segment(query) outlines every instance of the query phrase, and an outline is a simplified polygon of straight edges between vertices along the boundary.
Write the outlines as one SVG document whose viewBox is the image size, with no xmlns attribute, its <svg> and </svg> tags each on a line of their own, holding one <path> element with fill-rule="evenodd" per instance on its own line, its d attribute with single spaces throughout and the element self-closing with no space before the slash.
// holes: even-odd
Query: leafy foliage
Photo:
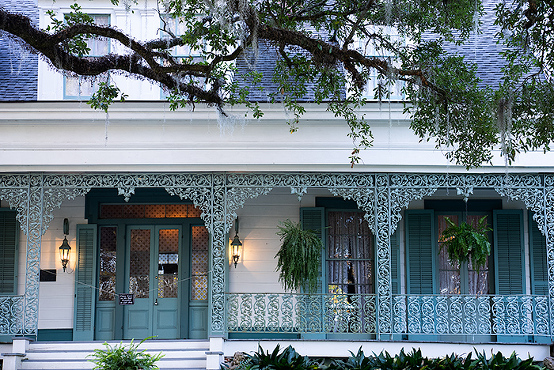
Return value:
<svg viewBox="0 0 554 370">
<path fill-rule="evenodd" d="M 277 264 L 277 268 L 280 272 L 279 279 L 286 290 L 297 290 L 302 289 L 306 292 L 314 292 L 317 287 L 321 259 L 322 241 L 312 230 L 303 230 L 300 224 L 287 219 L 283 222 L 282 226 L 278 226 L 279 230 L 276 234 L 280 236 L 282 243 L 281 247 L 275 257 L 278 258 Z"/>
<path fill-rule="evenodd" d="M 89 360 L 96 365 L 93 369 L 104 370 L 135 370 L 139 369 L 146 370 L 151 370 L 158 369 L 158 367 L 155 363 L 164 355 L 160 353 L 155 355 L 148 354 L 143 350 L 139 351 L 137 348 L 149 338 L 146 338 L 136 345 L 132 340 L 128 347 L 123 345 L 122 343 L 112 346 L 105 342 L 106 349 L 96 349 L 93 354 L 88 355 L 94 359 Z"/>
<path fill-rule="evenodd" d="M 282 351 L 280 351 L 280 347 L 278 344 L 275 349 L 270 353 L 269 351 L 265 352 L 260 345 L 258 351 L 249 357 L 247 361 L 248 369 L 255 370 L 266 370 L 270 369 L 275 370 L 302 370 L 317 369 L 318 365 L 316 361 L 312 360 L 306 356 L 302 356 L 297 353 L 292 346 L 289 346 Z"/>
<path fill-rule="evenodd" d="M 70 5 L 71 11 L 64 15 L 64 20 L 57 19 L 53 10 L 47 10 L 46 14 L 50 17 L 51 24 L 46 27 L 46 31 L 54 31 L 58 32 L 79 24 L 92 25 L 93 23 L 93 18 L 87 14 L 82 12 L 82 8 L 77 3 Z M 66 51 L 81 57 L 88 55 L 90 51 L 90 49 L 87 44 L 87 38 L 92 36 L 88 34 L 79 34 L 70 39 L 64 40 L 61 44 Z"/>
<path fill-rule="evenodd" d="M 487 226 L 487 216 L 480 218 L 475 227 L 465 222 L 461 222 L 459 226 L 454 223 L 447 216 L 445 219 L 448 225 L 441 235 L 442 244 L 441 249 L 446 249 L 450 260 L 459 262 L 460 263 L 471 260 L 473 267 L 479 270 L 479 268 L 485 266 L 487 259 L 491 251 L 491 246 L 486 233 L 493 230 Z"/>
<path fill-rule="evenodd" d="M 552 76 L 554 69 L 554 12 L 551 2 L 534 0 L 500 0 L 495 9 L 496 41 L 501 45 L 497 62 L 504 65 L 501 79 L 488 87 L 478 77 L 479 60 L 470 62 L 461 55 L 449 52 L 452 45 L 464 45 L 471 49 L 472 38 L 479 38 L 481 21 L 486 19 L 482 0 L 331 0 L 220 0 L 157 0 L 164 37 L 139 42 L 114 27 L 95 26 L 77 3 L 61 20 L 50 10 L 51 25 L 45 30 L 35 29 L 29 19 L 0 8 L 0 29 L 26 43 L 58 69 L 86 76 L 94 76 L 115 71 L 159 84 L 169 92 L 172 109 L 201 102 L 216 106 L 225 115 L 225 104 L 244 104 L 256 119 L 264 115 L 257 101 L 251 100 L 251 91 L 261 88 L 260 80 L 271 80 L 275 87 L 266 93 L 271 102 L 283 104 L 292 117 L 289 121 L 291 133 L 299 129 L 307 100 L 327 105 L 328 110 L 343 118 L 350 130 L 353 148 L 350 158 L 352 165 L 360 161 L 360 150 L 372 146 L 373 139 L 368 121 L 357 113 L 368 100 L 366 88 L 370 79 L 376 78 L 375 98 L 389 100 L 393 84 L 401 82 L 407 101 L 406 110 L 412 117 L 412 129 L 423 140 L 434 141 L 450 160 L 468 167 L 478 166 L 493 159 L 493 151 L 499 149 L 509 163 L 518 153 L 536 149 L 549 150 L 554 137 L 554 90 Z M 120 54 L 90 57 L 86 40 L 90 37 L 104 37 L 125 45 Z M 271 49 L 278 56 L 271 76 L 263 76 L 255 69 L 258 50 Z M 93 97 L 92 107 L 105 110 L 114 101 L 113 91 Z M 190 48 L 197 57 L 175 58 L 170 51 L 176 46 Z M 248 71 L 239 73 L 237 65 L 240 60 L 251 60 Z M 182 24 L 183 34 L 175 34 L 168 19 Z M 124 10 L 131 11 L 136 2 L 124 1 Z"/>
<path fill-rule="evenodd" d="M 120 101 L 124 102 L 127 96 L 126 94 L 121 93 L 119 88 L 107 82 L 100 82 L 97 91 L 93 94 L 91 98 L 87 103 L 93 108 L 97 109 L 101 109 L 107 113 L 110 104 L 120 95 Z"/>
<path fill-rule="evenodd" d="M 392 355 L 385 351 L 367 356 L 360 347 L 355 355 L 352 351 L 348 359 L 335 359 L 328 365 L 324 365 L 324 361 L 320 361 L 301 356 L 290 346 L 281 352 L 279 345 L 271 352 L 265 351 L 259 346 L 258 351 L 246 359 L 238 368 L 247 370 L 254 369 L 264 370 L 269 369 L 282 369 L 361 370 L 418 370 L 422 369 L 429 370 L 541 370 L 541 366 L 534 364 L 533 358 L 522 360 L 512 353 L 509 358 L 505 358 L 500 351 L 489 358 L 483 353 L 476 352 L 477 358 L 473 360 L 471 352 L 465 357 L 454 354 L 439 358 L 430 358 L 423 356 L 420 349 L 415 349 L 407 353 L 403 349 L 396 355 Z M 221 369 L 227 369 L 223 365 Z"/>
<path fill-rule="evenodd" d="M 539 370 L 543 367 L 533 364 L 533 359 L 529 358 L 525 360 L 518 358 L 515 353 L 512 353 L 509 358 L 505 358 L 501 352 L 497 352 L 488 359 L 487 358 L 484 352 L 480 353 L 476 351 L 477 355 L 477 359 L 472 364 L 474 369 L 491 370 Z"/>
</svg>

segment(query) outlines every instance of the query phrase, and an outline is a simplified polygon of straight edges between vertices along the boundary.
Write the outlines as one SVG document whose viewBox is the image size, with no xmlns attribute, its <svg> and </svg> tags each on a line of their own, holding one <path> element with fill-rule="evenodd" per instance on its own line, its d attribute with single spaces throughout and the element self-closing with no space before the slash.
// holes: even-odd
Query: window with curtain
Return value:
<svg viewBox="0 0 554 370">
<path fill-rule="evenodd" d="M 453 223 L 459 224 L 462 220 L 474 226 L 476 226 L 480 218 L 487 214 L 473 214 L 463 217 L 459 214 L 441 214 L 437 216 L 437 225 L 439 252 L 438 264 L 439 276 L 439 290 L 440 294 L 489 294 L 489 262 L 478 270 L 472 266 L 471 261 L 460 264 L 452 261 L 448 257 L 448 253 L 442 247 L 441 235 L 448 225 L 446 219 L 449 218 Z M 489 224 L 492 221 L 488 219 Z"/>
<path fill-rule="evenodd" d="M 326 257 L 328 292 L 340 294 L 374 294 L 374 238 L 361 211 L 328 211 L 328 228 L 327 232 L 328 238 Z"/>
</svg>

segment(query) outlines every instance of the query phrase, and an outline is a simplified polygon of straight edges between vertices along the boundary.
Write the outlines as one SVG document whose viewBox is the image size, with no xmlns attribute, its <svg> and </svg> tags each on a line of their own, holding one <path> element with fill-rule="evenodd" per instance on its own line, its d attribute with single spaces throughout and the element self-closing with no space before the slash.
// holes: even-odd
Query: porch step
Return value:
<svg viewBox="0 0 554 370">
<path fill-rule="evenodd" d="M 26 357 L 22 362 L 21 370 L 47 370 L 51 369 L 66 370 L 92 369 L 95 365 L 90 360 L 90 355 L 97 349 L 103 349 L 107 347 L 101 342 L 35 342 L 30 344 Z M 204 370 L 206 366 L 206 351 L 209 351 L 209 342 L 194 340 L 152 340 L 140 345 L 139 350 L 146 349 L 146 353 L 157 354 L 161 352 L 164 356 L 156 363 L 161 370 Z M 107 341 L 112 347 L 120 344 L 129 345 L 131 341 Z"/>
</svg>

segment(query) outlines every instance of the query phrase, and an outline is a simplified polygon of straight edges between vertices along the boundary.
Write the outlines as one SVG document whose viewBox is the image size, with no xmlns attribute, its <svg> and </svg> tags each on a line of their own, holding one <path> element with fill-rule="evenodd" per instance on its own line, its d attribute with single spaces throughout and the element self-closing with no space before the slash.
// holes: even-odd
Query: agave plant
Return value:
<svg viewBox="0 0 554 370">
<path fill-rule="evenodd" d="M 478 270 L 485 265 L 492 249 L 486 233 L 493 230 L 487 226 L 487 216 L 480 218 L 476 226 L 463 222 L 458 226 L 447 217 L 445 219 L 448 224 L 447 228 L 442 232 L 441 236 L 442 244 L 441 249 L 445 248 L 451 261 L 456 261 L 460 263 L 471 260 L 472 266 Z"/>
<path fill-rule="evenodd" d="M 533 358 L 529 358 L 524 360 L 520 359 L 516 355 L 514 351 L 509 358 L 505 358 L 501 352 L 494 354 L 488 359 L 487 358 L 484 351 L 480 354 L 476 349 L 475 351 L 477 354 L 477 359 L 473 363 L 476 368 L 484 370 L 538 370 L 542 369 L 542 367 L 533 363 Z"/>
<path fill-rule="evenodd" d="M 351 355 L 345 360 L 338 359 L 334 360 L 329 368 L 332 370 L 372 370 L 376 368 L 376 358 L 372 356 L 366 356 L 363 351 L 361 346 L 355 355 L 351 350 L 350 353 Z"/>
<path fill-rule="evenodd" d="M 258 351 L 249 357 L 250 364 L 252 365 L 249 369 L 256 370 L 272 369 L 277 370 L 313 370 L 318 368 L 318 364 L 306 356 L 302 356 L 296 352 L 292 346 L 289 346 L 280 353 L 280 347 L 278 344 L 272 353 L 264 351 L 260 345 Z"/>
</svg>

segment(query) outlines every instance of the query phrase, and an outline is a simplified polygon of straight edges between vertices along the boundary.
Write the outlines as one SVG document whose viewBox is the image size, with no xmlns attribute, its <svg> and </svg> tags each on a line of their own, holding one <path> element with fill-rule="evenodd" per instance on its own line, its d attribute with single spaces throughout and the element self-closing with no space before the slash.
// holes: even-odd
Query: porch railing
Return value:
<svg viewBox="0 0 554 370">
<path fill-rule="evenodd" d="M 546 337 L 551 335 L 551 324 L 548 296 L 520 295 L 392 295 L 392 319 L 393 334 L 412 335 L 471 335 L 498 336 L 505 335 L 516 336 L 529 335 Z M 227 293 L 227 328 L 230 333 L 320 333 L 378 334 L 377 299 L 375 295 L 341 294 L 317 294 Z"/>
<path fill-rule="evenodd" d="M 394 295 L 393 300 L 393 329 L 396 333 L 409 334 L 462 335 L 526 335 L 549 336 L 551 327 L 548 298 L 544 296 L 522 295 L 435 295 L 431 296 L 417 295 Z"/>
<path fill-rule="evenodd" d="M 23 332 L 23 320 L 24 296 L 0 296 L 0 335 L 21 335 Z"/>
<path fill-rule="evenodd" d="M 275 333 L 376 333 L 376 295 L 316 294 L 267 294 L 245 293 L 233 293 L 227 295 L 227 319 L 228 331 L 232 333 L 240 332 Z"/>
</svg>

